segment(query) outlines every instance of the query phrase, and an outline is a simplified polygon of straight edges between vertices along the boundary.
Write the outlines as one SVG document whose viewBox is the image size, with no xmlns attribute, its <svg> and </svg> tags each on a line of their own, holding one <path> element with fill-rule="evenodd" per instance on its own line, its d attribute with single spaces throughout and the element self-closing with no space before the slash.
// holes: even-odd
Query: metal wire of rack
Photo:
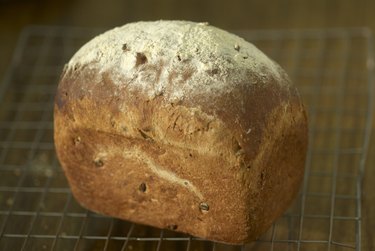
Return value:
<svg viewBox="0 0 375 251">
<path fill-rule="evenodd" d="M 374 97 L 374 60 L 372 52 L 373 39 L 369 30 L 360 28 L 350 29 L 288 31 L 242 31 L 236 32 L 252 42 L 286 69 L 300 91 L 308 109 L 310 128 L 310 139 L 303 187 L 298 197 L 289 209 L 258 241 L 241 246 L 233 246 L 215 243 L 168 230 L 161 230 L 111 218 L 90 212 L 79 206 L 72 196 L 63 173 L 55 156 L 53 141 L 53 100 L 55 91 L 63 66 L 78 48 L 102 30 L 54 27 L 28 27 L 21 35 L 9 70 L 0 90 L 0 250 L 217 250 L 361 250 L 361 187 L 371 128 Z"/>
</svg>

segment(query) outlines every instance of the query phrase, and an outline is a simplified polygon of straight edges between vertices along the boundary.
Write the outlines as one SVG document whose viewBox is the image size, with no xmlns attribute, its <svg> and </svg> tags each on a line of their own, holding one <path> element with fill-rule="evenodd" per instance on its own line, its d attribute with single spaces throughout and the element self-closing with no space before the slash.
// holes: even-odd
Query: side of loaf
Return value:
<svg viewBox="0 0 375 251">
<path fill-rule="evenodd" d="M 139 223 L 188 233 L 195 236 L 222 242 L 238 244 L 253 240 L 266 231 L 273 221 L 283 213 L 297 194 L 303 175 L 307 141 L 307 117 L 298 93 L 282 69 L 252 45 L 241 38 L 209 25 L 182 21 L 160 21 L 129 24 L 105 33 L 93 39 L 78 52 L 64 69 L 55 99 L 54 134 L 57 154 L 75 197 L 83 206 L 96 212 Z"/>
</svg>

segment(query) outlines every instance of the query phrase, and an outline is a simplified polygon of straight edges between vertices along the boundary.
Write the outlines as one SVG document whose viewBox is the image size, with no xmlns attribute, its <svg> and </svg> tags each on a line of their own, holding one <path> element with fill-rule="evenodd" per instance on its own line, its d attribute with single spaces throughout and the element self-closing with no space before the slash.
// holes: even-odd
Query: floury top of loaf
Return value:
<svg viewBox="0 0 375 251">
<path fill-rule="evenodd" d="M 68 69 L 78 69 L 82 66 L 88 67 L 99 72 L 98 77 L 105 72 L 111 71 L 112 82 L 120 86 L 126 84 L 128 89 L 140 92 L 151 98 L 162 95 L 170 101 L 183 99 L 190 96 L 194 96 L 198 92 L 202 94 L 219 95 L 230 91 L 240 84 L 257 84 L 268 83 L 272 77 L 278 84 L 286 83 L 279 78 L 287 78 L 285 74 L 281 77 L 282 71 L 279 66 L 272 61 L 253 45 L 240 37 L 204 23 L 197 23 L 185 21 L 159 21 L 155 22 L 143 22 L 131 23 L 108 31 L 96 37 L 80 49 L 69 62 Z M 151 71 L 143 72 L 142 65 L 146 64 L 160 66 Z M 248 82 L 248 69 L 259 81 Z M 168 85 L 172 78 L 175 85 Z"/>
</svg>

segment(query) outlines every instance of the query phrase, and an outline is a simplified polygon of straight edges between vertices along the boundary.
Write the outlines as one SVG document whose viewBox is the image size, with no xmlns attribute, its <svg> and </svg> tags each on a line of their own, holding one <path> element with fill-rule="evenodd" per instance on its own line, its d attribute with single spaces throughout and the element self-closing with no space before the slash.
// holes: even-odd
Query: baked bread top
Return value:
<svg viewBox="0 0 375 251">
<path fill-rule="evenodd" d="M 90 69 L 96 70 L 99 74 L 111 71 L 111 77 L 114 83 L 120 87 L 126 86 L 129 90 L 136 90 L 150 98 L 163 94 L 168 101 L 173 101 L 204 94 L 209 94 L 208 100 L 213 95 L 219 95 L 230 92 L 240 85 L 252 85 L 270 82 L 270 79 L 275 79 L 277 84 L 286 84 L 281 79 L 286 77 L 281 68 L 266 56 L 252 44 L 237 36 L 215 27 L 211 26 L 206 23 L 197 23 L 185 21 L 158 21 L 156 22 L 142 22 L 132 23 L 113 29 L 98 36 L 83 46 L 73 57 L 68 64 L 68 68 L 78 68 L 85 65 Z M 250 71 L 256 81 L 248 81 Z"/>
</svg>

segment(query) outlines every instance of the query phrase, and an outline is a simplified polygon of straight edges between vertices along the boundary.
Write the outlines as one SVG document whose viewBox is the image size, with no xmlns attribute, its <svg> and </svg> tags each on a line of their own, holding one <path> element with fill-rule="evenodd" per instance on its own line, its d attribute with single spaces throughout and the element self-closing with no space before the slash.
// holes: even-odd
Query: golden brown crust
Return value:
<svg viewBox="0 0 375 251">
<path fill-rule="evenodd" d="M 219 29 L 189 22 L 161 22 L 130 24 L 111 31 L 89 42 L 75 55 L 64 70 L 57 92 L 55 101 L 54 134 L 57 154 L 76 198 L 84 206 L 94 211 L 127 220 L 162 228 L 168 228 L 216 241 L 238 244 L 253 240 L 265 231 L 287 208 L 297 193 L 302 179 L 307 143 L 307 118 L 297 91 L 281 68 L 275 64 L 252 45 L 237 37 Z M 174 29 L 174 33 L 169 32 L 169 28 Z"/>
<path fill-rule="evenodd" d="M 83 206 L 97 212 L 132 221 L 162 228 L 168 228 L 217 241 L 237 244 L 253 240 L 265 231 L 287 208 L 297 193 L 302 179 L 307 143 L 307 120 L 305 112 L 295 88 L 289 85 L 281 85 L 272 81 L 263 85 L 243 85 L 232 92 L 212 99 L 197 96 L 185 99 L 178 103 L 170 103 L 164 99 L 162 94 L 152 99 L 114 84 L 106 74 L 98 81 L 97 73 L 85 67 L 64 72 L 57 93 L 55 104 L 55 141 L 57 154 L 66 174 L 74 195 Z M 248 81 L 254 81 L 251 72 Z"/>
</svg>

